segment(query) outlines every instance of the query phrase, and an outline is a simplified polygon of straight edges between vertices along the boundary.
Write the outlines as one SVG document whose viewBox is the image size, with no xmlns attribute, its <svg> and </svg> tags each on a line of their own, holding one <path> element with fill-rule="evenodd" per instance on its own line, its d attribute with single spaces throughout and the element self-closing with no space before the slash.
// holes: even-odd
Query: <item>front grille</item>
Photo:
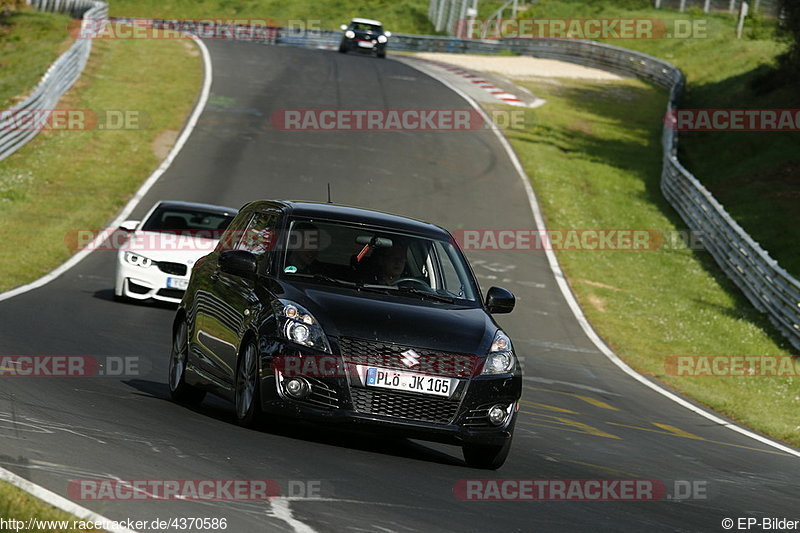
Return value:
<svg viewBox="0 0 800 533">
<path fill-rule="evenodd" d="M 371 365 L 406 371 L 419 372 L 432 375 L 461 378 L 468 378 L 472 376 L 479 360 L 475 355 L 463 355 L 455 353 L 369 340 L 341 337 L 339 341 L 340 350 L 346 363 L 350 364 Z M 403 352 L 411 350 L 420 355 L 419 364 L 410 367 L 403 363 Z"/>
<path fill-rule="evenodd" d="M 181 299 L 183 298 L 185 291 L 177 289 L 170 289 L 167 288 L 158 290 L 157 295 L 170 298 Z"/>
<path fill-rule="evenodd" d="M 187 265 L 179 263 L 171 262 L 165 262 L 157 262 L 157 265 L 160 270 L 165 273 L 174 275 L 185 276 L 188 271 Z"/>
<path fill-rule="evenodd" d="M 430 422 L 440 424 L 448 424 L 454 419 L 460 401 L 446 398 L 417 395 L 401 392 L 372 390 L 358 387 L 351 387 L 351 396 L 354 408 L 357 412 L 412 420 Z"/>
</svg>

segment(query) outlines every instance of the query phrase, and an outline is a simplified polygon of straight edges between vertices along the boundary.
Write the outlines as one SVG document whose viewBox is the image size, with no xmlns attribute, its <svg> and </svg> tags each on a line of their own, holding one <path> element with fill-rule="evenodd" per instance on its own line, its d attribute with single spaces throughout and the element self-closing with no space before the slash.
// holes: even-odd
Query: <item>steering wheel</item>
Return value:
<svg viewBox="0 0 800 533">
<path fill-rule="evenodd" d="M 432 288 L 425 282 L 413 277 L 405 277 L 397 280 L 392 284 L 399 286 L 417 286 L 417 287 L 427 291 L 432 291 Z"/>
</svg>

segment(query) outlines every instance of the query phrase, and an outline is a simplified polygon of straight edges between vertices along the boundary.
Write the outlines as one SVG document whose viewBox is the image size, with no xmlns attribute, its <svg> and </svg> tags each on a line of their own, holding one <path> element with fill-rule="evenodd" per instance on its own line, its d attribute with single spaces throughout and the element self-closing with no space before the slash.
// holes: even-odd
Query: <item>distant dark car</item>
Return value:
<svg viewBox="0 0 800 533">
<path fill-rule="evenodd" d="M 169 367 L 169 387 L 174 400 L 197 404 L 208 390 L 235 403 L 236 421 L 245 426 L 277 414 L 317 422 L 347 424 L 407 437 L 461 445 L 467 465 L 498 469 L 509 453 L 523 377 L 510 340 L 489 313 L 508 313 L 514 308 L 515 297 L 505 289 L 491 286 L 484 302 L 472 270 L 450 234 L 439 226 L 376 211 L 311 202 L 257 201 L 243 207 L 222 237 L 216 250 L 196 263 L 173 325 L 173 345 Z"/>
<path fill-rule="evenodd" d="M 345 53 L 352 51 L 374 54 L 381 58 L 385 58 L 388 40 L 392 33 L 384 30 L 381 22 L 375 20 L 359 18 L 353 18 L 349 25 L 341 24 L 341 28 L 344 32 L 339 48 L 339 53 Z"/>
</svg>

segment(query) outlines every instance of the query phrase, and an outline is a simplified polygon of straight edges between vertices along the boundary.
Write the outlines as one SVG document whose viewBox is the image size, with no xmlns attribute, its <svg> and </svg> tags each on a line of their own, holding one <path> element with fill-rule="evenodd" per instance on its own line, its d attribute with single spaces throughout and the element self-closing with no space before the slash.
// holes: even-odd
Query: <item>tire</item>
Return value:
<svg viewBox="0 0 800 533">
<path fill-rule="evenodd" d="M 386 53 L 384 52 L 378 52 L 377 55 L 378 58 L 386 58 Z"/>
<path fill-rule="evenodd" d="M 243 427 L 254 427 L 262 418 L 260 403 L 260 387 L 258 381 L 258 355 L 255 342 L 251 339 L 243 345 L 238 359 L 235 377 L 235 407 L 237 424 Z"/>
<path fill-rule="evenodd" d="M 338 48 L 339 53 L 346 54 L 347 52 L 347 48 L 342 45 L 340 45 L 339 50 Z"/>
<path fill-rule="evenodd" d="M 175 401 L 181 403 L 195 405 L 201 403 L 207 392 L 189 385 L 185 381 L 185 373 L 188 360 L 188 327 L 185 318 L 182 318 L 180 322 L 174 330 L 168 373 L 168 382 L 171 398 Z"/>
<path fill-rule="evenodd" d="M 505 462 L 510 450 L 512 439 L 510 438 L 502 445 L 497 446 L 477 445 L 466 444 L 462 448 L 464 458 L 467 466 L 475 468 L 495 470 L 501 467 Z"/>
</svg>

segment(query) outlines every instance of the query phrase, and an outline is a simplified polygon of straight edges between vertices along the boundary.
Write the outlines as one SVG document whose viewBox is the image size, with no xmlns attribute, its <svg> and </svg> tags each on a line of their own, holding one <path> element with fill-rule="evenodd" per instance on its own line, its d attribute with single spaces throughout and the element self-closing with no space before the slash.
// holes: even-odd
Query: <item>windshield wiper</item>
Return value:
<svg viewBox="0 0 800 533">
<path fill-rule="evenodd" d="M 425 298 L 443 302 L 453 304 L 455 303 L 456 298 L 452 296 L 443 295 L 438 293 L 432 292 L 414 287 L 398 287 L 398 291 L 404 293 L 409 293 L 417 295 Z"/>
</svg>

